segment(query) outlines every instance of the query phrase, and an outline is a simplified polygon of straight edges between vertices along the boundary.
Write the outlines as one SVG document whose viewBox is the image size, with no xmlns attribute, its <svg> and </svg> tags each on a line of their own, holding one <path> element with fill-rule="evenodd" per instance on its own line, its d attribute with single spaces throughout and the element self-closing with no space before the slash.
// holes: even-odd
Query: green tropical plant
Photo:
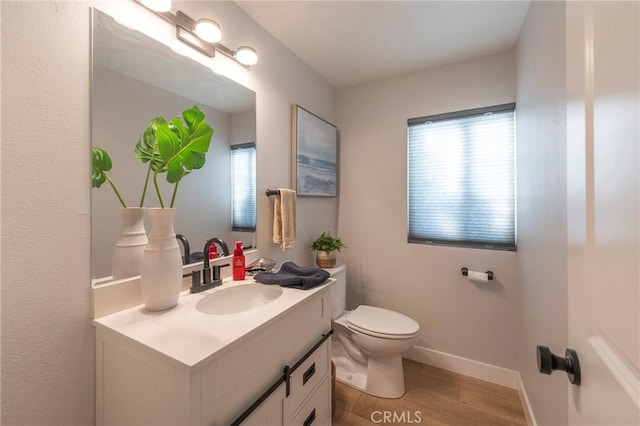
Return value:
<svg viewBox="0 0 640 426">
<path fill-rule="evenodd" d="M 182 178 L 193 171 L 202 168 L 205 163 L 205 158 L 214 131 L 205 120 L 205 115 L 196 104 L 191 108 L 183 111 L 181 116 L 177 116 L 168 122 L 161 116 L 153 118 L 135 146 L 135 155 L 141 163 L 149 163 L 140 205 L 143 205 L 150 173 L 154 172 L 153 177 L 155 189 L 161 208 L 165 207 L 159 188 L 157 180 L 159 174 L 166 173 L 167 182 L 174 184 L 174 188 L 169 207 L 174 206 L 178 185 Z"/>
<path fill-rule="evenodd" d="M 114 191 L 123 208 L 127 207 L 124 201 L 112 180 L 111 179 L 106 172 L 110 171 L 112 168 L 112 161 L 109 155 L 105 149 L 98 147 L 92 147 L 92 188 L 100 188 L 105 181 L 108 182 Z"/>
<path fill-rule="evenodd" d="M 309 246 L 312 250 L 321 251 L 325 251 L 327 252 L 336 251 L 340 252 L 342 248 L 346 248 L 346 246 L 339 237 L 332 237 L 329 232 L 324 232 Z"/>
</svg>

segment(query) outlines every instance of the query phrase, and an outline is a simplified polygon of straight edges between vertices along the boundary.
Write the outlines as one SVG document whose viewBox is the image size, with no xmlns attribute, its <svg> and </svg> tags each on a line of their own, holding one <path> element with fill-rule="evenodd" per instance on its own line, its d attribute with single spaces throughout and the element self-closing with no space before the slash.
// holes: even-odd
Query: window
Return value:
<svg viewBox="0 0 640 426">
<path fill-rule="evenodd" d="M 231 145 L 232 175 L 232 229 L 235 231 L 243 231 L 254 232 L 256 228 L 256 150 L 255 143 Z"/>
<path fill-rule="evenodd" d="M 418 118 L 408 119 L 408 242 L 417 243 L 508 250 L 516 250 L 515 213 L 515 103 Z"/>
</svg>

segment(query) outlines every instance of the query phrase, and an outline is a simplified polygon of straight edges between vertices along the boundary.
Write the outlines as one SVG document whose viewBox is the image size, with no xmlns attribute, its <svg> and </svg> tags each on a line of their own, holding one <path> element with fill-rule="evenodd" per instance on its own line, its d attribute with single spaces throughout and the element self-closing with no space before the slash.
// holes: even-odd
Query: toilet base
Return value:
<svg viewBox="0 0 640 426">
<path fill-rule="evenodd" d="M 337 381 L 362 392 L 366 392 L 367 375 L 366 374 L 366 367 L 361 366 L 344 357 L 334 357 L 332 360 L 336 366 L 336 379 Z"/>
<path fill-rule="evenodd" d="M 333 357 L 332 360 L 336 366 L 336 379 L 337 381 L 355 389 L 377 397 L 392 399 L 401 398 L 405 392 L 402 358 L 399 354 L 398 356 L 387 357 L 375 359 L 369 358 L 366 366 L 354 362 L 344 357 Z"/>
<path fill-rule="evenodd" d="M 395 356 L 375 358 L 369 358 L 367 369 L 367 376 L 366 393 L 379 397 L 392 399 L 401 398 L 405 392 L 402 358 L 399 354 Z"/>
</svg>

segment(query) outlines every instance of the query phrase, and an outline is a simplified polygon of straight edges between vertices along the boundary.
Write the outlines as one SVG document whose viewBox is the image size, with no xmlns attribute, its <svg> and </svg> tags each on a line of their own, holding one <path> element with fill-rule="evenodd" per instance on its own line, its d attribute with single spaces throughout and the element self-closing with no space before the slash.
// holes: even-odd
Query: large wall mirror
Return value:
<svg viewBox="0 0 640 426">
<path fill-rule="evenodd" d="M 231 145 L 255 143 L 255 92 L 216 73 L 191 59 L 175 53 L 166 46 L 137 31 L 126 28 L 104 13 L 93 8 L 92 128 L 92 144 L 106 149 L 113 160 L 113 168 L 109 174 L 129 207 L 139 206 L 147 166 L 139 163 L 134 154 L 134 147 L 151 118 L 161 115 L 169 120 L 196 103 L 205 113 L 207 121 L 215 130 L 204 168 L 182 178 L 175 203 L 176 210 L 175 231 L 187 237 L 193 251 L 202 251 L 205 240 L 214 237 L 222 238 L 231 248 L 235 240 L 242 240 L 247 245 L 256 245 L 254 232 L 232 232 Z M 112 190 L 106 182 L 102 187 L 92 190 L 92 278 L 110 276 L 113 250 L 121 229 L 120 204 Z M 156 196 L 151 184 L 146 196 L 145 207 L 159 207 Z M 165 199 L 171 198 L 171 190 L 163 177 L 161 190 Z"/>
</svg>

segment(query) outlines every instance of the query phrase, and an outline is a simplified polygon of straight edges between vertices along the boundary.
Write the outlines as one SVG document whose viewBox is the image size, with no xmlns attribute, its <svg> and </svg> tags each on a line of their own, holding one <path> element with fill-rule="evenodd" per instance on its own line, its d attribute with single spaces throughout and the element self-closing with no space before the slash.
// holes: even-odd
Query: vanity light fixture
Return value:
<svg viewBox="0 0 640 426">
<path fill-rule="evenodd" d="M 156 12 L 169 12 L 172 4 L 170 0 L 141 0 L 142 4 L 149 9 Z"/>
<path fill-rule="evenodd" d="M 257 53 L 254 48 L 247 46 L 240 46 L 237 51 L 230 49 L 219 42 L 222 36 L 222 32 L 218 23 L 211 19 L 207 18 L 202 18 L 197 21 L 180 11 L 176 11 L 175 15 L 169 12 L 171 5 L 171 0 L 133 0 L 145 7 L 174 25 L 176 28 L 176 37 L 183 42 L 204 54 L 210 57 L 215 57 L 216 52 L 220 52 L 244 66 L 249 66 L 257 63 L 258 59 Z M 160 11 L 150 5 L 158 3 L 168 3 L 169 7 L 164 11 Z"/>
<path fill-rule="evenodd" d="M 240 46 L 235 53 L 235 59 L 242 64 L 248 66 L 255 64 L 258 60 L 257 52 L 254 48 L 247 46 Z"/>
<path fill-rule="evenodd" d="M 216 43 L 220 41 L 222 34 L 220 27 L 216 22 L 210 19 L 206 18 L 201 18 L 196 22 L 195 26 L 194 31 L 198 37 L 207 42 L 212 43 Z"/>
</svg>

